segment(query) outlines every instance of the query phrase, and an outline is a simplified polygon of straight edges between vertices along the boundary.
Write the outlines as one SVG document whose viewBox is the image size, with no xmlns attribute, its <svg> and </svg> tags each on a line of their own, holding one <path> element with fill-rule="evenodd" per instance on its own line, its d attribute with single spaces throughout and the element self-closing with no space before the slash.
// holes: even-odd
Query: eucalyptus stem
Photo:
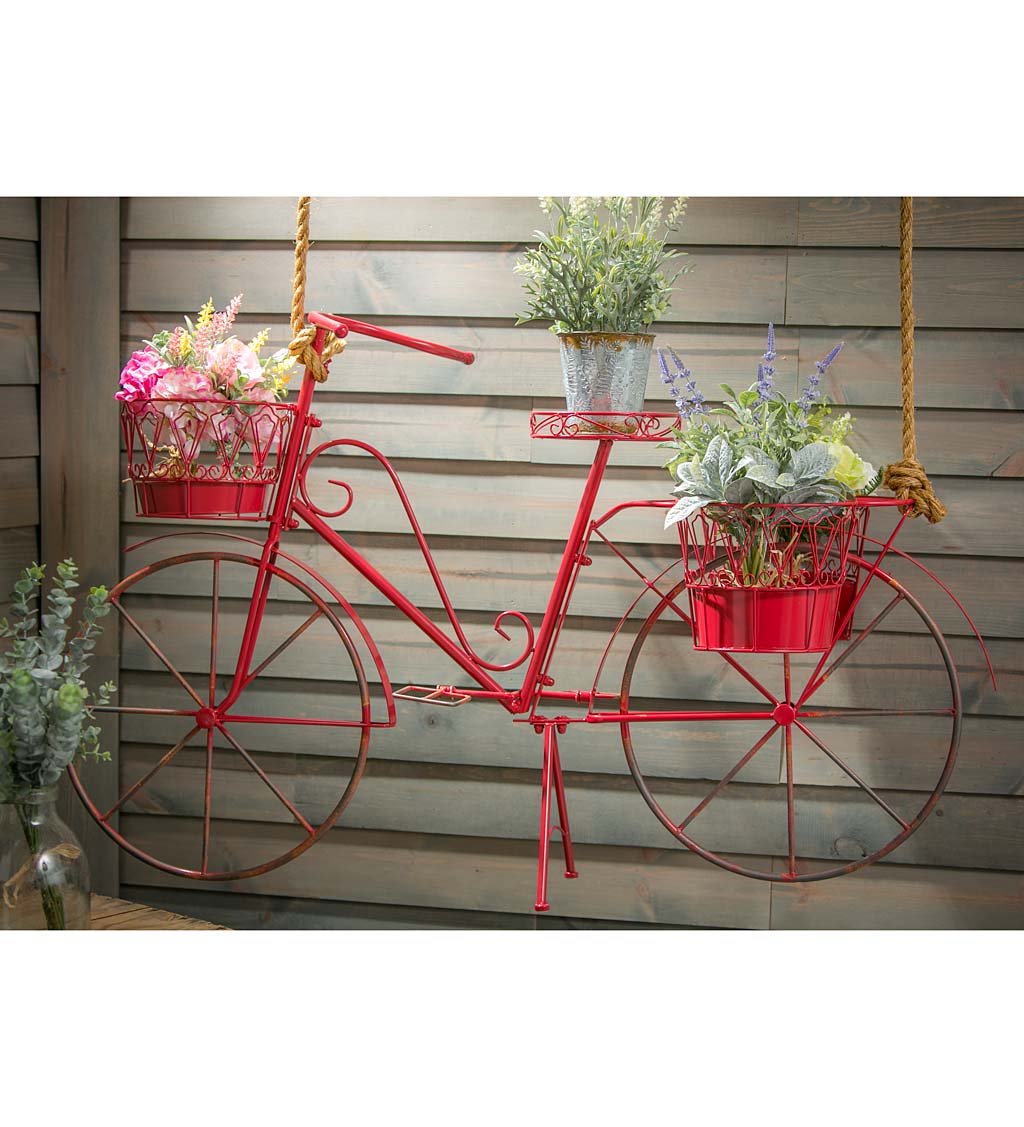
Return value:
<svg viewBox="0 0 1024 1127">
<path fill-rule="evenodd" d="M 36 868 L 43 908 L 48 930 L 66 930 L 63 897 L 61 891 L 49 883 L 49 876 L 45 869 Z M 37 859 L 39 851 L 39 842 L 37 828 L 33 823 L 26 803 L 14 802 L 14 806 L 33 862 Z"/>
</svg>

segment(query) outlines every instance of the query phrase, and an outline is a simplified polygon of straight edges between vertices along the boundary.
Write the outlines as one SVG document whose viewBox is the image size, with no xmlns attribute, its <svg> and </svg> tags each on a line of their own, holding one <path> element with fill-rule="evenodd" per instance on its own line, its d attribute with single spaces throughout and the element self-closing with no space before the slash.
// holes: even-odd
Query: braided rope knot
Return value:
<svg viewBox="0 0 1024 1127">
<path fill-rule="evenodd" d="M 298 202 L 291 316 L 291 328 L 294 336 L 288 347 L 289 354 L 305 367 L 317 382 L 322 383 L 327 379 L 329 361 L 344 349 L 345 341 L 332 335 L 318 356 L 314 346 L 317 330 L 314 326 L 306 325 L 304 308 L 307 277 L 307 265 L 309 246 L 310 197 L 301 197 Z"/>
<path fill-rule="evenodd" d="M 947 516 L 947 509 L 937 497 L 922 464 L 914 457 L 903 459 L 886 467 L 883 478 L 883 484 L 902 500 L 912 499 L 914 506 L 912 516 L 924 515 L 932 525 L 939 522 Z"/>
<path fill-rule="evenodd" d="M 288 346 L 288 351 L 297 361 L 305 366 L 316 381 L 322 383 L 328 378 L 328 364 L 332 357 L 344 349 L 345 341 L 334 338 L 325 346 L 321 355 L 317 354 L 313 344 L 317 331 L 314 326 L 308 325 L 298 331 Z"/>
</svg>

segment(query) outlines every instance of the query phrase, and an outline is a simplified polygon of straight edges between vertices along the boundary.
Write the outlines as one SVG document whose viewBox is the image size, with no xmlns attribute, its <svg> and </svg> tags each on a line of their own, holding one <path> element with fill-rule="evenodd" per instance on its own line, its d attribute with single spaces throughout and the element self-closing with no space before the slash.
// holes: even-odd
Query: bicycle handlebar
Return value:
<svg viewBox="0 0 1024 1127">
<path fill-rule="evenodd" d="M 445 358 L 456 360 L 467 365 L 473 364 L 475 357 L 473 353 L 461 351 L 447 346 L 402 335 L 373 325 L 349 318 L 317 313 L 310 313 L 307 319 L 311 324 L 330 330 L 340 337 L 344 337 L 349 331 L 384 340 Z"/>
</svg>

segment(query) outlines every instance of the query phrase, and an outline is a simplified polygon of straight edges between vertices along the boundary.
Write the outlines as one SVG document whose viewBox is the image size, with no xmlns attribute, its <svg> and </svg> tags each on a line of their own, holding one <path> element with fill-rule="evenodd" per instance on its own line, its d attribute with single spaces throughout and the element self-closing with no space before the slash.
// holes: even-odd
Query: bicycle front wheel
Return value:
<svg viewBox="0 0 1024 1127">
<path fill-rule="evenodd" d="M 108 599 L 122 621 L 122 670 L 118 703 L 105 709 L 120 716 L 121 751 L 116 801 L 97 802 L 90 795 L 79 771 L 68 770 L 74 786 L 95 820 L 122 849 L 149 865 L 176 876 L 212 881 L 240 879 L 268 872 L 304 853 L 335 824 L 353 797 L 365 767 L 371 726 L 369 687 L 357 649 L 338 614 L 307 582 L 271 564 L 267 604 L 240 695 L 227 703 L 238 665 L 244 626 L 258 578 L 259 560 L 233 552 L 203 551 L 152 562 L 115 586 Z"/>
</svg>

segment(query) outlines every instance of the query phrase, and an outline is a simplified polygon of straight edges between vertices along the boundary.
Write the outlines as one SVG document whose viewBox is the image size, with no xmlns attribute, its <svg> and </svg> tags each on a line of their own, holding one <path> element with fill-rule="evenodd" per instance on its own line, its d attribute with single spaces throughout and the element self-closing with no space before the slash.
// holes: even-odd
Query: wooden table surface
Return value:
<svg viewBox="0 0 1024 1127">
<path fill-rule="evenodd" d="M 232 930 L 222 926 L 124 900 L 93 894 L 91 899 L 92 907 L 91 925 L 93 930 Z"/>
</svg>

